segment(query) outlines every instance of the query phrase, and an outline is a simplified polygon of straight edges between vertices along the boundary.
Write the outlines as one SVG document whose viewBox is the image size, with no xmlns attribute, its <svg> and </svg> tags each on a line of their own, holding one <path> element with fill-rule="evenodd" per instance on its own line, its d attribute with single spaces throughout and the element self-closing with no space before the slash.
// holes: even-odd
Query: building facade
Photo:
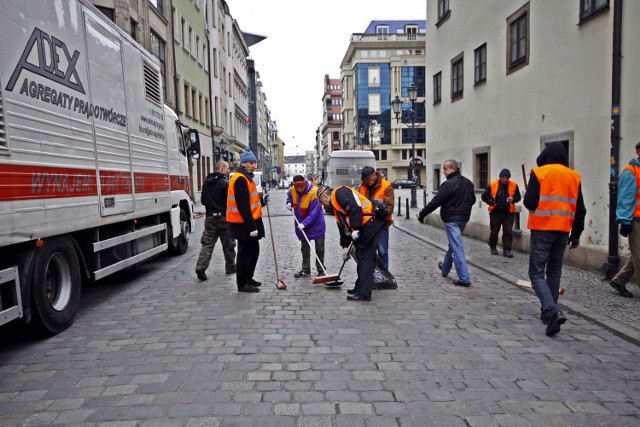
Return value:
<svg viewBox="0 0 640 427">
<path fill-rule="evenodd" d="M 627 239 L 619 237 L 615 223 L 615 195 L 611 193 L 619 173 L 635 154 L 634 144 L 640 140 L 640 97 L 633 95 L 639 86 L 640 51 L 634 46 L 640 35 L 640 30 L 635 24 L 640 18 L 640 2 L 619 2 L 614 0 L 546 2 L 514 0 L 489 0 L 481 2 L 427 0 L 427 15 L 434 21 L 427 31 L 427 68 L 429 81 L 426 113 L 428 133 L 427 188 L 435 192 L 441 180 L 441 163 L 447 159 L 455 159 L 462 164 L 462 173 L 472 179 L 479 193 L 504 168 L 508 168 L 523 192 L 531 169 L 536 167 L 536 158 L 547 143 L 560 140 L 567 148 L 570 166 L 582 174 L 582 189 L 587 209 L 586 227 L 578 249 L 566 252 L 572 263 L 596 268 L 611 262 L 607 255 L 626 251 Z M 487 206 L 478 201 L 466 232 L 481 238 L 489 238 Z M 518 214 L 514 246 L 527 251 L 529 241 L 528 212 L 523 208 Z M 437 223 L 435 215 L 428 219 Z"/>
<path fill-rule="evenodd" d="M 317 160 L 315 173 L 322 178 L 326 173 L 326 164 L 330 154 L 333 151 L 342 149 L 342 140 L 341 136 L 343 123 L 342 118 L 342 112 L 343 104 L 341 79 L 337 78 L 332 78 L 327 74 L 324 78 L 324 91 L 322 99 L 323 107 L 323 116 L 322 123 L 318 129 L 318 135 L 316 139 L 316 150 Z"/>
<path fill-rule="evenodd" d="M 426 20 L 398 21 L 375 20 L 371 22 L 365 32 L 352 34 L 350 43 L 341 63 L 341 81 L 343 97 L 342 118 L 342 148 L 370 150 L 375 154 L 378 169 L 390 180 L 410 177 L 412 173 L 411 158 L 419 158 L 421 162 L 425 155 L 425 40 Z M 391 103 L 397 95 L 402 103 L 402 113 L 397 120 L 392 112 Z M 414 103 L 409 102 L 409 89 L 412 85 L 417 88 L 417 97 Z M 424 169 L 419 169 L 416 178 L 420 184 L 425 180 Z"/>
</svg>

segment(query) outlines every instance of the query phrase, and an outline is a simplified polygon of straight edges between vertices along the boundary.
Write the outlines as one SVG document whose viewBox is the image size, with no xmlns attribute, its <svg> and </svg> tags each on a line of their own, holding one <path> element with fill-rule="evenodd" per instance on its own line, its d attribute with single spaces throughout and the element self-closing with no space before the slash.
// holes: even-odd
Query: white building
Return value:
<svg viewBox="0 0 640 427">
<path fill-rule="evenodd" d="M 443 178 L 439 168 L 449 157 L 462 163 L 462 174 L 473 180 L 479 194 L 488 182 L 496 178 L 501 168 L 508 168 L 524 193 L 523 167 L 528 175 L 545 144 L 554 141 L 562 141 L 567 147 L 571 166 L 582 174 L 582 189 L 587 209 L 587 218 L 579 249 L 566 252 L 572 263 L 598 268 L 608 260 L 610 226 L 617 237 L 617 228 L 610 224 L 609 193 L 610 174 L 616 176 L 635 154 L 634 144 L 640 140 L 640 76 L 640 50 L 635 46 L 640 37 L 640 2 L 625 2 L 623 11 L 618 0 L 574 0 L 552 1 L 488 0 L 477 2 L 462 0 L 427 0 L 427 15 L 429 22 L 426 41 L 427 97 L 427 189 L 434 191 Z M 488 240 L 489 232 L 487 206 L 478 201 L 467 230 L 471 234 Z M 614 72 L 614 17 L 618 11 L 621 17 L 621 73 Z M 529 241 L 528 214 L 525 208 L 518 216 L 522 235 L 514 240 L 514 246 L 527 250 Z M 627 239 L 620 237 L 610 248 L 627 256 Z M 613 95 L 617 81 L 620 85 L 621 100 L 617 101 Z M 619 141 L 620 146 L 618 162 L 611 141 Z M 437 216 L 430 215 L 428 220 L 437 222 Z"/>
</svg>

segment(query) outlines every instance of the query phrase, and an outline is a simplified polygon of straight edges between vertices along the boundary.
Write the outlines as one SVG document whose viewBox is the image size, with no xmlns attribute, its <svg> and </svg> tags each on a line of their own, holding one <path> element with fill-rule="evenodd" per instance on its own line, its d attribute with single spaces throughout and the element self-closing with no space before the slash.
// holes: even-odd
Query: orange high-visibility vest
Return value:
<svg viewBox="0 0 640 427">
<path fill-rule="evenodd" d="M 540 187 L 539 204 L 535 211 L 530 212 L 528 222 L 528 228 L 532 230 L 538 230 L 570 232 L 576 211 L 581 178 L 579 173 L 561 164 L 549 164 L 532 170 L 538 180 Z"/>
<path fill-rule="evenodd" d="M 491 195 L 495 201 L 499 186 L 499 180 L 495 180 L 490 183 L 490 187 Z M 515 195 L 517 185 L 514 181 L 508 180 L 508 195 L 512 197 Z M 511 213 L 515 212 L 515 204 L 510 202 L 510 206 L 509 210 Z M 495 205 L 487 205 L 490 213 L 494 209 Z"/>
<path fill-rule="evenodd" d="M 292 201 L 292 205 L 293 209 L 298 209 L 298 197 L 301 196 L 299 210 L 300 208 L 300 214 L 302 218 L 306 218 L 309 212 L 309 207 L 312 200 L 317 199 L 317 192 L 318 188 L 314 186 L 308 193 L 300 195 L 295 189 L 296 188 L 291 188 L 290 192 Z"/>
<path fill-rule="evenodd" d="M 372 200 L 377 200 L 384 203 L 384 197 L 386 190 L 391 184 L 390 182 L 383 178 L 382 177 L 381 182 L 376 191 L 372 196 Z M 366 197 L 366 195 L 368 188 L 363 183 L 359 189 L 360 194 Z M 393 218 L 392 212 L 389 213 L 387 220 L 391 221 Z"/>
<path fill-rule="evenodd" d="M 340 223 L 339 213 L 343 215 L 347 222 L 347 224 L 351 230 L 354 230 L 353 226 L 350 223 L 349 217 L 347 212 L 338 204 L 336 197 L 336 190 L 342 188 L 347 188 L 351 190 L 356 201 L 362 210 L 362 226 L 372 219 L 373 205 L 370 200 L 360 194 L 350 187 L 342 186 L 337 188 L 332 192 L 331 197 L 331 203 L 334 209 L 334 215 L 338 223 Z"/>
<path fill-rule="evenodd" d="M 634 218 L 640 218 L 640 168 L 630 164 L 625 167 L 623 171 L 628 170 L 632 172 L 635 176 L 637 189 L 636 190 L 636 202 L 634 214 Z"/>
<path fill-rule="evenodd" d="M 262 217 L 262 207 L 259 193 L 258 193 L 256 184 L 250 179 L 240 172 L 234 173 L 229 182 L 227 198 L 226 221 L 230 223 L 243 223 L 244 221 L 238 209 L 235 194 L 235 181 L 241 178 L 246 180 L 250 197 L 250 207 L 254 221 Z"/>
</svg>

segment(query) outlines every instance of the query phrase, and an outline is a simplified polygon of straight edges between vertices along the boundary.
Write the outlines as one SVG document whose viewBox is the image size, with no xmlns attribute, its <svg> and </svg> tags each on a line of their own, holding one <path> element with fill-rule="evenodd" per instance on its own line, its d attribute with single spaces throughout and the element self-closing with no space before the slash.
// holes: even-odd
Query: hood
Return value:
<svg viewBox="0 0 640 427">
<path fill-rule="evenodd" d="M 220 173 L 222 172 L 215 172 L 208 175 L 207 174 L 206 181 L 209 183 L 214 183 L 221 179 L 228 179 L 227 175 Z"/>
<path fill-rule="evenodd" d="M 538 167 L 550 164 L 561 164 L 568 167 L 568 160 L 566 150 L 564 145 L 560 142 L 553 142 L 548 144 L 536 160 Z"/>
<path fill-rule="evenodd" d="M 629 164 L 635 166 L 640 167 L 640 159 L 638 158 L 632 158 L 629 162 Z"/>
</svg>

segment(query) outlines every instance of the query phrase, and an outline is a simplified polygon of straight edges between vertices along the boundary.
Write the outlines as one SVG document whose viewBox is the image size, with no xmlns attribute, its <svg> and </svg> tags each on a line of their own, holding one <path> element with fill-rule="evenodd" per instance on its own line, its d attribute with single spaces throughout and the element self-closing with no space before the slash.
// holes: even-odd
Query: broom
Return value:
<svg viewBox="0 0 640 427">
<path fill-rule="evenodd" d="M 313 280 L 312 284 L 318 284 L 322 283 L 328 286 L 337 286 L 342 284 L 344 282 L 337 283 L 340 278 L 340 274 L 334 275 L 328 275 L 328 274 L 322 262 L 316 252 L 314 247 L 311 244 L 304 230 L 300 230 L 311 250 L 322 269 L 324 274 L 324 277 L 317 277 Z M 298 220 L 294 212 L 293 216 L 296 223 L 299 227 L 300 222 Z"/>
<path fill-rule="evenodd" d="M 276 285 L 277 289 L 283 290 L 287 288 L 285 283 L 280 278 L 277 261 L 276 251 L 274 239 L 273 235 L 271 219 L 270 214 L 269 204 L 267 203 L 266 205 L 271 241 L 273 250 L 275 269 L 277 281 Z M 263 187 L 263 191 L 267 194 L 266 187 Z"/>
</svg>

